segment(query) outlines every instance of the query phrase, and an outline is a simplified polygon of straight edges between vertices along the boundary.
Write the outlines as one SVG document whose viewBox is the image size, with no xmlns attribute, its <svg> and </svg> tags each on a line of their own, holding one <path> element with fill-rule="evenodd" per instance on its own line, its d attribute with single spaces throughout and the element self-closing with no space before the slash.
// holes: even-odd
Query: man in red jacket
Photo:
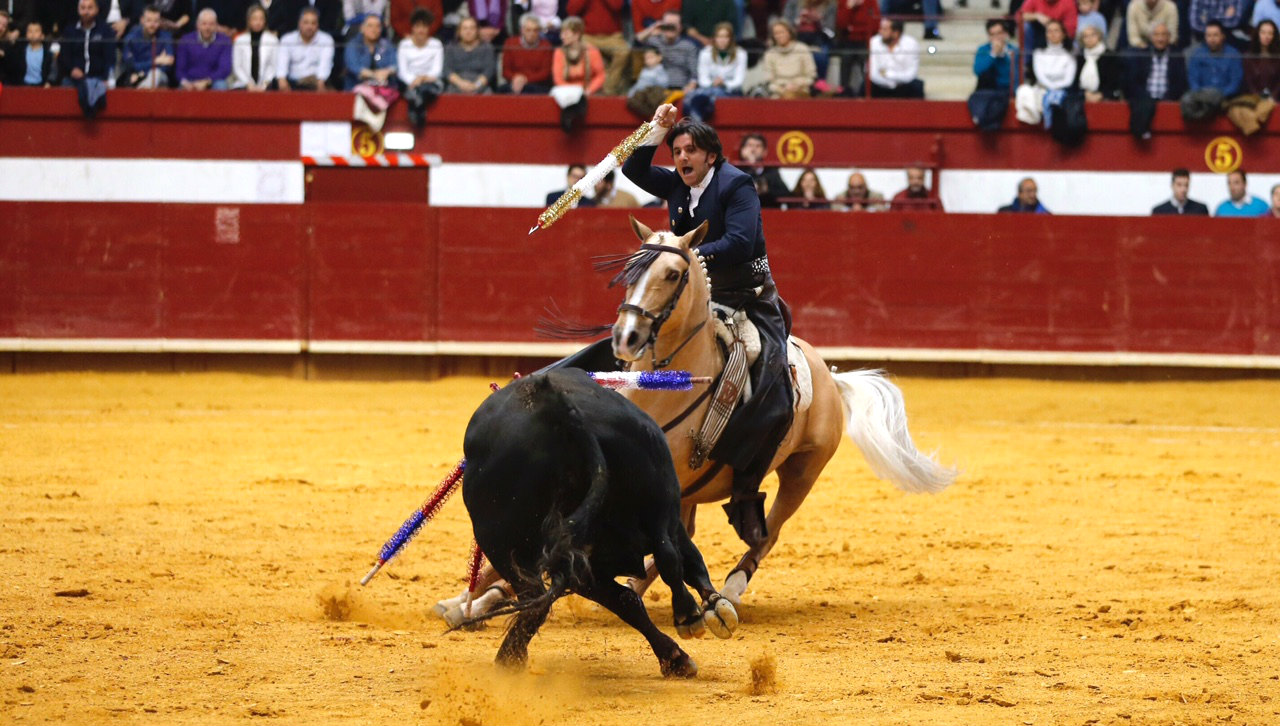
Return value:
<svg viewBox="0 0 1280 726">
<path fill-rule="evenodd" d="M 585 27 L 584 39 L 599 50 L 608 63 L 603 93 L 607 95 L 619 95 L 625 92 L 627 83 L 623 76 L 630 57 L 630 46 L 622 34 L 624 0 L 567 0 L 567 15 L 581 17 Z"/>
<path fill-rule="evenodd" d="M 840 60 L 840 83 L 847 95 L 860 96 L 865 94 L 866 65 L 870 38 L 878 33 L 880 22 L 880 12 L 878 0 L 837 0 L 837 48 Z"/>
<path fill-rule="evenodd" d="M 502 66 L 505 83 L 499 88 L 500 92 L 519 94 L 548 94 L 552 84 L 551 80 L 553 47 L 540 33 L 540 21 L 531 13 L 521 17 L 519 35 L 508 38 L 503 47 Z"/>
</svg>

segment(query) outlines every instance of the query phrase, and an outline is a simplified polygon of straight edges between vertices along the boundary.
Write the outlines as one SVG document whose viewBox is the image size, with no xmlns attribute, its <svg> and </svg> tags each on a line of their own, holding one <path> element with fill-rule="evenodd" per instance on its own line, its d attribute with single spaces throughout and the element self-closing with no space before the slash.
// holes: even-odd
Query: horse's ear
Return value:
<svg viewBox="0 0 1280 726">
<path fill-rule="evenodd" d="M 709 221 L 704 221 L 692 232 L 681 238 L 682 246 L 686 249 L 690 249 L 695 248 L 704 241 L 709 228 Z"/>
<path fill-rule="evenodd" d="M 654 234 L 652 230 L 639 221 L 634 216 L 630 216 L 630 220 L 633 230 L 641 242 L 645 242 Z"/>
</svg>

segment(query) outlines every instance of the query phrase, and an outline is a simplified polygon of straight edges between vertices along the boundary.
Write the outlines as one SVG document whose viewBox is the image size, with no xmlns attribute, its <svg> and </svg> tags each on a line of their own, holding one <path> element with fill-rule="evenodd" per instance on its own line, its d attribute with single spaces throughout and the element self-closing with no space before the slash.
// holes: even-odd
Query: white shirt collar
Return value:
<svg viewBox="0 0 1280 726">
<path fill-rule="evenodd" d="M 700 198 L 709 185 L 715 173 L 716 169 L 713 165 L 708 170 L 701 183 L 691 188 L 690 209 L 691 214 L 697 208 Z"/>
</svg>

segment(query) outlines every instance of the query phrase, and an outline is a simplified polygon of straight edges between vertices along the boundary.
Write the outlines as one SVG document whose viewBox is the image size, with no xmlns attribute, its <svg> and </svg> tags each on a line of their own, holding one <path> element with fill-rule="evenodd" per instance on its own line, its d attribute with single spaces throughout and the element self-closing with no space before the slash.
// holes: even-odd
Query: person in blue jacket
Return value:
<svg viewBox="0 0 1280 726">
<path fill-rule="evenodd" d="M 688 118 L 676 122 L 677 107 L 665 103 L 656 110 L 652 122 L 668 130 L 665 141 L 673 156 L 675 172 L 652 164 L 658 146 L 640 146 L 622 168 L 627 178 L 649 193 L 666 200 L 672 233 L 684 235 L 706 222 L 710 227 L 697 249 L 711 277 L 713 302 L 743 310 L 760 331 L 761 353 L 752 371 L 753 396 L 738 406 L 709 457 L 733 469 L 732 495 L 725 509 L 738 535 L 752 547 L 768 538 L 760 483 L 792 422 L 793 412 L 786 347 L 791 325 L 789 310 L 778 294 L 769 267 L 759 199 L 752 176 L 726 162 L 719 136 L 710 125 Z"/>
</svg>

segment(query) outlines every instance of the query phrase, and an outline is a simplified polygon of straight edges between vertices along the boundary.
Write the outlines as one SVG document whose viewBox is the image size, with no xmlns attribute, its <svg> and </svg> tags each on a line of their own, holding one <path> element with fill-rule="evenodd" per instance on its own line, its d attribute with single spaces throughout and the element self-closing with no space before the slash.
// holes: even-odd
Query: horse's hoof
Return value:
<svg viewBox="0 0 1280 726">
<path fill-rule="evenodd" d="M 708 608 L 703 615 L 704 621 L 707 626 L 716 637 L 723 639 L 729 639 L 738 626 L 739 620 L 733 604 L 726 597 L 721 597 L 716 600 L 713 608 Z"/>
<path fill-rule="evenodd" d="M 684 623 L 676 622 L 676 629 L 682 639 L 701 638 L 705 635 L 706 627 L 704 622 L 705 614 L 699 616 L 695 615 L 688 621 Z"/>
<path fill-rule="evenodd" d="M 445 620 L 446 624 L 452 629 L 461 627 L 465 623 L 467 619 L 461 607 L 454 606 L 443 613 L 441 617 Z"/>
<path fill-rule="evenodd" d="M 698 668 L 695 662 L 686 654 L 682 652 L 678 657 L 670 661 L 664 661 L 661 665 L 661 672 L 664 677 L 679 678 L 693 678 L 697 676 Z"/>
<path fill-rule="evenodd" d="M 431 612 L 441 619 L 446 619 L 446 615 L 450 607 L 443 601 L 439 601 L 431 608 Z"/>
</svg>

